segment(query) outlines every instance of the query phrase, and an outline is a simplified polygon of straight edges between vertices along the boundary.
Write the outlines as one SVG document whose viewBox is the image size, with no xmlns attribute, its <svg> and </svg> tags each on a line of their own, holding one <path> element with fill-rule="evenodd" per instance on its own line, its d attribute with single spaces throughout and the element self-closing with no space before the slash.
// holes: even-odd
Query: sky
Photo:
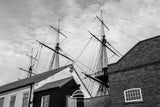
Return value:
<svg viewBox="0 0 160 107">
<path fill-rule="evenodd" d="M 91 37 L 88 32 L 89 31 L 93 32 L 98 38 L 101 38 L 98 32 L 99 28 L 98 19 L 97 21 L 96 16 L 100 16 L 100 11 L 103 10 L 103 18 L 104 22 L 110 29 L 110 31 L 105 30 L 107 40 L 118 50 L 124 55 L 127 51 L 131 49 L 136 43 L 147 38 L 156 36 L 160 34 L 160 0 L 0 0 L 0 75 L 0 85 L 2 85 L 14 81 L 19 79 L 17 78 L 24 78 L 27 74 L 19 70 L 18 67 L 21 67 L 28 70 L 29 62 L 29 58 L 24 54 L 30 54 L 33 47 L 36 51 L 40 47 L 36 40 L 42 41 L 52 47 L 56 46 L 55 45 L 56 32 L 50 29 L 49 25 L 57 26 L 59 17 L 61 21 L 60 26 L 61 31 L 67 35 L 67 38 L 60 36 L 61 49 L 76 59 L 79 55 Z M 87 46 L 87 51 L 78 59 L 84 64 L 89 65 L 91 60 L 89 56 L 95 56 L 90 52 L 96 52 L 91 48 L 97 49 L 98 43 L 95 39 L 92 38 L 91 44 Z M 40 66 L 36 73 L 39 73 L 47 70 L 49 60 L 52 53 L 48 49 L 43 49 L 43 57 L 41 57 Z M 112 63 L 118 60 L 113 54 L 109 53 L 109 63 Z"/>
</svg>

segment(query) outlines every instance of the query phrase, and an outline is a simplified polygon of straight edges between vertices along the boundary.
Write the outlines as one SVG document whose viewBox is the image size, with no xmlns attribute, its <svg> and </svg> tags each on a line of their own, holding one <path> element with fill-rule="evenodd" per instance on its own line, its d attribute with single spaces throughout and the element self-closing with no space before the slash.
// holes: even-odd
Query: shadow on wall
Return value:
<svg viewBox="0 0 160 107">
<path fill-rule="evenodd" d="M 66 107 L 111 107 L 111 99 L 110 101 L 109 96 L 100 96 L 96 97 L 88 98 L 81 99 L 77 99 L 69 97 L 68 98 L 68 106 Z"/>
<path fill-rule="evenodd" d="M 97 97 L 89 98 L 84 99 L 84 107 L 111 107 L 111 99 L 110 101 L 109 96 L 101 96 Z"/>
</svg>

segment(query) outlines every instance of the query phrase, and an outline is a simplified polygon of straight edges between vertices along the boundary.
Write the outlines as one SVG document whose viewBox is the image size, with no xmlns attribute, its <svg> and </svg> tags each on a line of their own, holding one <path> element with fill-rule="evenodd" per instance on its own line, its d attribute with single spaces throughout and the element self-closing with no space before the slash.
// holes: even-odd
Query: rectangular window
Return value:
<svg viewBox="0 0 160 107">
<path fill-rule="evenodd" d="M 50 95 L 45 95 L 47 96 L 42 96 L 41 101 L 41 107 L 49 107 L 49 103 Z"/>
<path fill-rule="evenodd" d="M 3 97 L 1 98 L 0 99 L 0 107 L 3 107 L 4 101 L 5 98 Z"/>
<path fill-rule="evenodd" d="M 10 106 L 8 107 L 15 107 L 16 95 L 12 95 L 14 96 L 11 96 L 10 102 Z"/>
<path fill-rule="evenodd" d="M 132 102 L 143 101 L 142 96 L 141 89 L 139 88 L 133 88 L 131 89 L 125 90 L 124 93 L 125 102 Z"/>
<path fill-rule="evenodd" d="M 22 107 L 27 107 L 28 105 L 29 92 L 25 92 L 24 94 L 23 92 L 23 100 Z"/>
</svg>

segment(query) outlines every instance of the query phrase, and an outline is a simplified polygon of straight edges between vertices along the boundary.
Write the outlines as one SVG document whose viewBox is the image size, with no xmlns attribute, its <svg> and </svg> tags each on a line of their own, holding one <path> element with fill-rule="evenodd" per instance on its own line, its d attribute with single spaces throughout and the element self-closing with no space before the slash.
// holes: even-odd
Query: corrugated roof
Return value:
<svg viewBox="0 0 160 107">
<path fill-rule="evenodd" d="M 51 89 L 64 86 L 65 84 L 74 79 L 72 78 L 74 77 L 70 77 L 68 78 L 67 78 L 56 81 L 48 83 L 39 88 L 34 91 L 37 92 L 45 90 L 50 89 Z"/>
<path fill-rule="evenodd" d="M 160 35 L 158 36 L 144 40 L 139 42 L 129 51 L 116 63 L 110 65 L 109 68 L 109 72 L 117 71 L 126 69 L 139 66 L 148 64 L 153 63 L 159 61 L 160 61 Z"/>
<path fill-rule="evenodd" d="M 59 72 L 65 69 L 70 66 L 72 65 L 68 65 L 52 70 L 39 74 L 36 75 L 29 78 L 27 78 L 17 81 L 4 85 L 0 87 L 0 93 L 1 93 L 15 89 L 30 85 L 34 83 L 40 82 L 41 81 Z"/>
</svg>

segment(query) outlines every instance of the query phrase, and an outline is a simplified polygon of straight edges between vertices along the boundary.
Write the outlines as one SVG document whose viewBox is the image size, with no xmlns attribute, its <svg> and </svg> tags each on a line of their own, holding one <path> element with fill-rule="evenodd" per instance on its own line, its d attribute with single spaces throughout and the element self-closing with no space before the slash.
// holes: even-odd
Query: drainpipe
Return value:
<svg viewBox="0 0 160 107">
<path fill-rule="evenodd" d="M 32 95 L 33 85 L 34 84 L 33 82 L 30 86 L 29 98 L 28 103 L 28 107 L 30 107 L 31 103 L 34 103 L 30 100 L 32 99 Z"/>
</svg>

